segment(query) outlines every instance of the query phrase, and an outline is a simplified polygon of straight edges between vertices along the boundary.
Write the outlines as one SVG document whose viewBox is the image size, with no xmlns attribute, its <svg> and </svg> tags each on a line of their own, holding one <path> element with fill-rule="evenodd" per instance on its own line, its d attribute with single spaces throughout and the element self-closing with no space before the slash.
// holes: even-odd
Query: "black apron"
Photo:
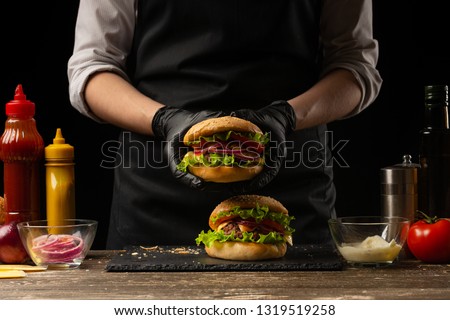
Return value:
<svg viewBox="0 0 450 320">
<path fill-rule="evenodd" d="M 129 58 L 129 75 L 137 89 L 161 103 L 194 111 L 205 109 L 231 111 L 242 108 L 261 108 L 276 100 L 288 100 L 310 88 L 318 79 L 321 53 L 319 39 L 320 0 L 138 0 L 138 15 L 133 48 Z M 120 148 L 117 157 L 111 217 L 107 245 L 108 249 L 117 249 L 129 244 L 144 245 L 194 245 L 199 231 L 208 229 L 208 218 L 215 205 L 233 194 L 194 190 L 178 182 L 172 175 L 163 156 L 162 142 L 154 138 L 124 131 L 119 136 Z M 296 230 L 293 236 L 295 243 L 321 243 L 330 241 L 327 221 L 334 213 L 335 191 L 332 179 L 331 154 L 326 142 L 326 125 L 299 131 L 289 136 L 288 155 L 285 165 L 272 183 L 255 193 L 271 196 L 283 203 L 294 217 L 293 226 Z"/>
</svg>

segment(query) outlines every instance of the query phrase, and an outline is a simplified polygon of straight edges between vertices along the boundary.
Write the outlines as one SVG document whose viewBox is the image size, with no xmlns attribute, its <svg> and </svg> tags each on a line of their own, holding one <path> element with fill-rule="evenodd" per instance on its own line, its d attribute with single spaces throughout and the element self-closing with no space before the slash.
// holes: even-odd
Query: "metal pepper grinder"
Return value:
<svg viewBox="0 0 450 320">
<path fill-rule="evenodd" d="M 381 214 L 385 217 L 401 217 L 408 218 L 413 223 L 415 219 L 418 208 L 418 172 L 420 168 L 420 164 L 412 163 L 411 159 L 411 155 L 404 155 L 402 163 L 387 167 L 381 169 Z M 406 243 L 405 243 L 401 252 L 400 251 L 399 259 L 404 259 L 413 258 L 413 256 Z"/>
<path fill-rule="evenodd" d="M 418 171 L 421 165 L 411 162 L 411 155 L 404 155 L 402 163 L 387 167 L 381 169 L 381 214 L 386 217 L 391 217 L 395 216 L 408 218 L 412 222 L 414 221 L 418 207 Z"/>
</svg>

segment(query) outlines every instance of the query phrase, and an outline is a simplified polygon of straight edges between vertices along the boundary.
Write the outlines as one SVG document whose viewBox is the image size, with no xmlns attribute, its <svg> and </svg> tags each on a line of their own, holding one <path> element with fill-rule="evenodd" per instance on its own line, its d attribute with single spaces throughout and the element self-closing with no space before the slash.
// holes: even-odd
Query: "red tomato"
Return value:
<svg viewBox="0 0 450 320">
<path fill-rule="evenodd" d="M 409 230 L 407 240 L 408 247 L 412 254 L 419 260 L 429 263 L 450 263 L 450 219 L 439 219 L 436 217 L 431 218 L 428 216 L 422 213 L 425 217 L 425 218 L 412 224 Z"/>
</svg>

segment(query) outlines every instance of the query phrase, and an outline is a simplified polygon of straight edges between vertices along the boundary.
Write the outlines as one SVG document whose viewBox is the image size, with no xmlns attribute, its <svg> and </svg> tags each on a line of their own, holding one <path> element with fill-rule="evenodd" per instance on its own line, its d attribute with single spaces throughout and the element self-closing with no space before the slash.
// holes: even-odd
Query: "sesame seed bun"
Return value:
<svg viewBox="0 0 450 320">
<path fill-rule="evenodd" d="M 278 244 L 263 244 L 244 242 L 220 242 L 216 241 L 209 247 L 205 247 L 205 250 L 209 256 L 221 259 L 246 261 L 261 260 L 274 259 L 283 257 L 287 251 L 287 247 L 286 243 Z"/>
<path fill-rule="evenodd" d="M 223 117 L 207 119 L 196 124 L 191 127 L 186 133 L 182 141 L 186 144 L 191 141 L 195 141 L 202 136 L 212 136 L 214 133 L 232 131 L 241 132 L 258 133 L 262 134 L 263 133 L 260 128 L 251 122 L 240 118 L 229 116 L 225 116 Z"/>
</svg>

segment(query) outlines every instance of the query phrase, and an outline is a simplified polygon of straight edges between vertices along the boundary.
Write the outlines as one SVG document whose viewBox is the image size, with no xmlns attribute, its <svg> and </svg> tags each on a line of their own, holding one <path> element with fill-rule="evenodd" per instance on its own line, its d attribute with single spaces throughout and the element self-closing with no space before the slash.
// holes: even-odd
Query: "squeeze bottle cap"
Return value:
<svg viewBox="0 0 450 320">
<path fill-rule="evenodd" d="M 26 95 L 24 94 L 23 89 L 21 83 L 16 87 L 14 99 L 7 103 L 6 104 L 6 115 L 8 116 L 31 117 L 33 117 L 35 113 L 35 104 L 32 102 L 26 99 Z"/>
<path fill-rule="evenodd" d="M 65 140 L 63 136 L 60 128 L 57 128 L 55 136 L 53 140 L 53 144 L 49 144 L 45 149 L 45 158 L 48 160 L 72 160 L 74 157 L 74 147 L 69 144 L 65 143 Z"/>
</svg>

